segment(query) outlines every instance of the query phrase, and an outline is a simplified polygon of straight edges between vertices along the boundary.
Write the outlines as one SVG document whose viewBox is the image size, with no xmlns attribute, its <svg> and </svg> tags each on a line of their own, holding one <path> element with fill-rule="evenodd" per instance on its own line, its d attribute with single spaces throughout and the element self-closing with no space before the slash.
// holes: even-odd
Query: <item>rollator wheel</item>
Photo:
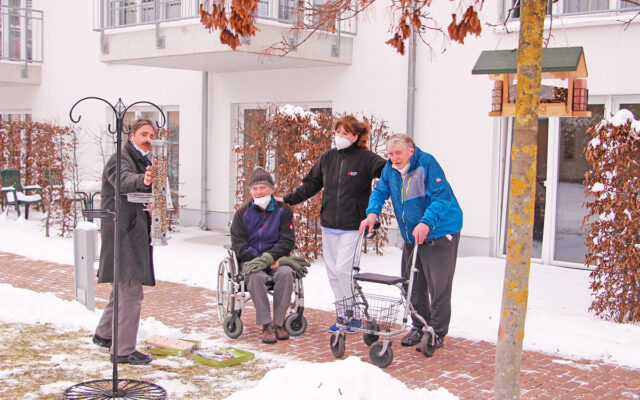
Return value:
<svg viewBox="0 0 640 400">
<path fill-rule="evenodd" d="M 369 356 L 373 364 L 381 368 L 384 368 L 390 365 L 393 360 L 393 351 L 390 342 L 386 350 L 383 354 L 379 354 L 383 347 L 383 341 L 377 341 L 369 348 Z"/>
<path fill-rule="evenodd" d="M 377 341 L 378 341 L 379 337 L 378 335 L 366 333 L 363 333 L 363 339 L 364 343 L 368 346 L 370 346 Z M 374 331 L 379 331 L 379 326 L 375 320 L 371 320 L 373 321 L 366 321 L 366 329 Z"/>
<path fill-rule="evenodd" d="M 418 350 L 422 353 L 427 357 L 432 357 L 435 352 L 436 348 L 435 343 L 432 345 L 431 335 L 427 333 L 425 333 L 422 337 L 420 344 L 418 346 Z"/>
<path fill-rule="evenodd" d="M 299 313 L 292 313 L 285 319 L 284 326 L 285 330 L 292 336 L 298 336 L 302 334 L 306 331 L 307 327 L 307 318 L 303 315 L 299 317 Z"/>
<path fill-rule="evenodd" d="M 224 320 L 222 324 L 225 334 L 230 338 L 234 339 L 239 337 L 242 333 L 243 329 L 243 325 L 241 320 L 238 316 L 234 315 L 228 315 Z"/>
<path fill-rule="evenodd" d="M 339 358 L 343 357 L 345 350 L 346 334 L 337 332 L 330 336 L 330 345 L 331 351 L 334 357 Z"/>
</svg>

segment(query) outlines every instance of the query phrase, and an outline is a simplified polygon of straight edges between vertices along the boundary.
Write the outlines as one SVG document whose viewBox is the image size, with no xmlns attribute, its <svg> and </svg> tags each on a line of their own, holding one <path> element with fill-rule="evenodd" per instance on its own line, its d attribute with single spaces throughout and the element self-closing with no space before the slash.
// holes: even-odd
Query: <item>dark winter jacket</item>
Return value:
<svg viewBox="0 0 640 400">
<path fill-rule="evenodd" d="M 414 243 L 413 229 L 420 223 L 425 223 L 431 228 L 426 238 L 438 238 L 446 235 L 460 232 L 463 224 L 463 213 L 441 167 L 432 155 L 424 152 L 416 147 L 415 152 L 410 161 L 410 166 L 404 179 L 398 170 L 394 169 L 390 160 L 386 165 L 370 199 L 367 214 L 372 213 L 379 215 L 386 200 L 391 197 L 395 215 L 398 223 L 399 229 L 405 242 Z"/>
<path fill-rule="evenodd" d="M 150 218 L 148 212 L 143 210 L 143 204 L 137 203 L 131 203 L 127 201 L 126 193 L 133 192 L 151 192 L 151 187 L 143 184 L 144 173 L 148 162 L 128 141 L 122 146 L 121 155 L 121 169 L 120 190 L 122 195 L 118 217 L 118 232 L 120 245 L 118 281 L 122 282 L 134 280 L 149 286 L 155 285 L 152 251 L 150 244 Z M 102 244 L 100 254 L 100 265 L 98 273 L 99 283 L 114 282 L 114 221 L 110 218 L 103 218 L 101 225 L 101 232 Z M 116 160 L 116 154 L 113 154 L 106 163 L 102 178 L 101 208 L 115 212 Z"/>
<path fill-rule="evenodd" d="M 283 199 L 285 203 L 293 205 L 300 203 L 308 199 L 324 188 L 321 212 L 321 225 L 327 228 L 347 230 L 358 230 L 361 221 L 366 217 L 365 212 L 371 192 L 371 183 L 373 179 L 379 177 L 386 161 L 374 152 L 358 147 L 355 143 L 344 150 L 330 149 L 324 153 L 303 179 L 301 186 L 293 192 L 285 195 Z"/>
<path fill-rule="evenodd" d="M 291 209 L 288 205 L 277 201 L 272 197 L 271 201 L 265 210 L 254 204 L 253 200 L 246 203 L 235 213 L 230 231 L 231 235 L 232 247 L 235 252 L 239 262 L 243 263 L 261 255 L 265 252 L 270 253 L 275 260 L 283 256 L 288 256 L 295 246 L 295 236 L 293 226 L 293 214 Z"/>
</svg>

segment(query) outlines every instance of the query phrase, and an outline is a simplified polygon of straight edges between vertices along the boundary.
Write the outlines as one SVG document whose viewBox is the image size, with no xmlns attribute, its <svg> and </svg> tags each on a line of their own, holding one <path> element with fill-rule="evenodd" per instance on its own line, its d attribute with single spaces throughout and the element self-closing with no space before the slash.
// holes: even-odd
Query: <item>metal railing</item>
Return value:
<svg viewBox="0 0 640 400">
<path fill-rule="evenodd" d="M 29 63 L 42 63 L 43 59 L 43 11 L 34 9 L 15 7 L 4 5 L 0 5 L 0 61 L 24 62 L 25 66 Z"/>
<path fill-rule="evenodd" d="M 145 25 L 158 24 L 166 22 L 200 18 L 199 10 L 202 0 L 94 0 L 94 30 L 101 31 L 118 28 Z M 293 24 L 296 17 L 294 11 L 299 0 L 259 0 L 256 16 L 258 20 L 268 20 L 288 24 Z M 357 34 L 356 17 L 335 22 L 335 30 L 348 34 Z M 231 0 L 226 0 L 225 4 L 228 11 L 231 7 Z"/>
</svg>

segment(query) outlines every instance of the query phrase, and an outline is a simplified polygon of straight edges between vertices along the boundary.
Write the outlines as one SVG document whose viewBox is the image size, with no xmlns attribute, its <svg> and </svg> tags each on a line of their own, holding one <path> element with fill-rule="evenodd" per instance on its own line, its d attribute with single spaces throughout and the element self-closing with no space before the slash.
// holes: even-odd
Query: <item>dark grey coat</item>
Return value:
<svg viewBox="0 0 640 400">
<path fill-rule="evenodd" d="M 149 286 L 155 285 L 152 251 L 150 244 L 150 216 L 143 208 L 143 204 L 127 202 L 126 193 L 135 192 L 151 192 L 151 186 L 144 185 L 143 181 L 146 165 L 143 157 L 128 140 L 123 146 L 121 152 L 121 201 L 118 219 L 120 246 L 118 280 L 122 282 L 134 280 Z M 100 255 L 100 265 L 98 273 L 99 283 L 113 282 L 114 246 L 114 221 L 110 218 L 102 219 L 101 232 L 102 245 Z M 105 167 L 102 178 L 101 208 L 115 212 L 116 154 L 112 154 Z"/>
</svg>

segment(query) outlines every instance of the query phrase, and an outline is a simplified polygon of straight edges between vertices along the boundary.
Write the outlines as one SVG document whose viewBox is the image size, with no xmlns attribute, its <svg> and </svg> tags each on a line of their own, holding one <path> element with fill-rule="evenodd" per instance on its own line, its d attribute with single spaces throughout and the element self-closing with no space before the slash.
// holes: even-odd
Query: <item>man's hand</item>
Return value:
<svg viewBox="0 0 640 400">
<path fill-rule="evenodd" d="M 151 166 L 147 166 L 144 174 L 143 183 L 144 185 L 149 186 L 152 184 L 152 170 Z"/>
<path fill-rule="evenodd" d="M 419 223 L 415 228 L 413 232 L 413 235 L 417 244 L 422 244 L 426 238 L 430 230 L 429 226 L 427 224 L 423 223 Z"/>
<path fill-rule="evenodd" d="M 280 197 L 274 196 L 275 200 L 281 202 L 283 202 L 283 197 Z"/>
<path fill-rule="evenodd" d="M 265 252 L 262 255 L 244 263 L 242 272 L 245 276 L 265 269 L 274 264 L 275 264 L 273 257 L 270 253 Z"/>
<path fill-rule="evenodd" d="M 280 257 L 278 261 L 280 265 L 286 265 L 291 267 L 296 273 L 299 278 L 306 276 L 310 263 L 303 258 L 298 256 L 284 256 Z"/>
<path fill-rule="evenodd" d="M 374 213 L 369 213 L 371 214 L 368 214 L 367 218 L 362 221 L 359 228 L 359 233 L 362 234 L 367 227 L 369 228 L 368 232 L 372 232 L 374 225 L 377 220 L 378 216 Z"/>
</svg>

